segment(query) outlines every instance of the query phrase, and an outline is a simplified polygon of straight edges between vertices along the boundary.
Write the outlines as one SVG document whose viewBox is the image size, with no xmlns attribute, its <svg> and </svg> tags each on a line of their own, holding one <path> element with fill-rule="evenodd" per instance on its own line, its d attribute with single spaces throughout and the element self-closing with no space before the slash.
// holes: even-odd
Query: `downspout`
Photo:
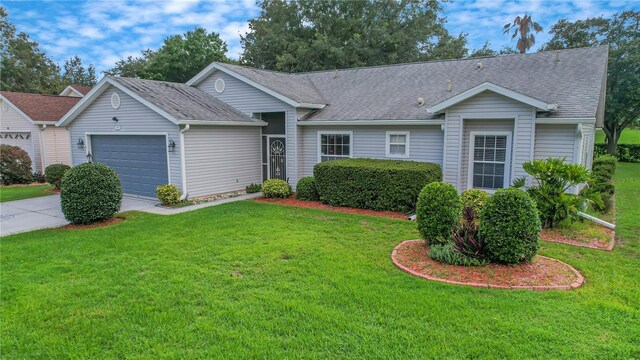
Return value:
<svg viewBox="0 0 640 360">
<path fill-rule="evenodd" d="M 47 127 L 47 124 L 42 124 L 40 129 L 41 133 L 39 135 L 39 140 L 41 167 L 41 173 L 44 174 L 45 170 L 45 145 L 44 143 L 45 139 L 44 132 Z"/>
<path fill-rule="evenodd" d="M 187 186 L 186 173 L 185 152 L 185 148 L 184 133 L 190 130 L 190 124 L 186 124 L 183 129 L 180 130 L 179 140 L 180 142 L 180 147 L 181 167 L 182 189 L 183 191 L 180 200 L 184 200 L 188 197 Z"/>
</svg>

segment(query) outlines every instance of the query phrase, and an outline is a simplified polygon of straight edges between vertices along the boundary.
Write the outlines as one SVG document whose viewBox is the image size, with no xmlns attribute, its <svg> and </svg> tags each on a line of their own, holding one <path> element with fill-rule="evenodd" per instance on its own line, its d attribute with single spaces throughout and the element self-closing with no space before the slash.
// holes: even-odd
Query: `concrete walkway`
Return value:
<svg viewBox="0 0 640 360">
<path fill-rule="evenodd" d="M 41 229 L 58 227 L 63 226 L 69 223 L 64 217 L 60 204 L 60 195 L 55 195 L 45 196 L 36 198 L 0 203 L 0 236 L 4 236 Z M 123 196 L 120 212 L 132 211 L 134 210 L 161 215 L 170 215 L 187 212 L 231 202 L 255 198 L 262 196 L 262 193 L 256 193 L 204 203 L 173 209 L 158 206 L 158 201 L 154 199 Z"/>
</svg>

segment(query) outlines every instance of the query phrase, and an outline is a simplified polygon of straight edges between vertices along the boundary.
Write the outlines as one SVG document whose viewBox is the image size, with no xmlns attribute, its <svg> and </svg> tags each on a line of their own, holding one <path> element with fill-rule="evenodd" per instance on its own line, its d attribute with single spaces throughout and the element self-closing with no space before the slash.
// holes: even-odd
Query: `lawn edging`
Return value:
<svg viewBox="0 0 640 360">
<path fill-rule="evenodd" d="M 513 290 L 532 290 L 537 291 L 560 290 L 571 290 L 576 289 L 582 286 L 585 280 L 582 274 L 572 266 L 557 259 L 539 255 L 539 257 L 553 261 L 565 266 L 569 269 L 576 275 L 577 279 L 569 285 L 527 285 L 523 286 L 513 285 L 496 285 L 487 283 L 471 282 L 464 282 L 445 279 L 421 273 L 413 270 L 401 264 L 398 260 L 398 250 L 408 243 L 423 242 L 423 240 L 406 240 L 395 246 L 391 254 L 392 261 L 397 268 L 404 272 L 414 276 L 428 280 L 436 281 L 449 284 L 458 285 L 462 285 L 474 287 Z"/>
</svg>

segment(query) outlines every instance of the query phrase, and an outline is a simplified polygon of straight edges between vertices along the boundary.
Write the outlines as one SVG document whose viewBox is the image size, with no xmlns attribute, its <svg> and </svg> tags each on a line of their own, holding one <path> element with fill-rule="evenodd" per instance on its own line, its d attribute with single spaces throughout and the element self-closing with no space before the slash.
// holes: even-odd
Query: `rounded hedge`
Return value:
<svg viewBox="0 0 640 360">
<path fill-rule="evenodd" d="M 161 185 L 156 188 L 156 195 L 163 205 L 174 205 L 180 202 L 181 193 L 179 189 L 175 185 L 171 184 L 167 184 L 165 185 Z"/>
<path fill-rule="evenodd" d="M 278 179 L 271 179 L 265 181 L 262 186 L 262 191 L 265 197 L 274 198 L 287 198 L 291 193 L 291 189 L 289 185 L 286 181 Z"/>
<path fill-rule="evenodd" d="M 499 190 L 485 202 L 479 229 L 479 236 L 484 243 L 486 256 L 492 262 L 511 264 L 516 264 L 524 262 L 530 262 L 535 255 L 539 247 L 538 241 L 541 224 L 534 201 L 528 195 L 525 191 L 513 188 Z"/>
<path fill-rule="evenodd" d="M 468 208 L 472 208 L 476 214 L 479 214 L 482 209 L 485 202 L 490 197 L 488 193 L 482 190 L 478 189 L 468 189 L 462 193 L 461 198 L 462 205 L 463 209 Z"/>
<path fill-rule="evenodd" d="M 422 237 L 430 244 L 443 244 L 448 243 L 452 235 L 452 229 L 460 224 L 461 208 L 461 202 L 457 191 L 451 184 L 443 182 L 435 182 L 425 186 L 419 194 L 416 211 L 418 229 Z"/>
<path fill-rule="evenodd" d="M 315 178 L 312 176 L 307 176 L 309 177 L 304 177 L 299 180 L 297 184 L 296 191 L 296 198 L 302 200 L 315 201 L 319 201 L 319 195 L 316 186 Z"/>
<path fill-rule="evenodd" d="M 66 219 L 75 224 L 86 224 L 110 218 L 120 209 L 122 196 L 122 188 L 116 172 L 104 164 L 98 163 L 83 163 L 72 168 L 64 175 L 61 188 L 61 206 Z"/>
<path fill-rule="evenodd" d="M 19 147 L 5 144 L 0 144 L 0 178 L 3 185 L 20 184 L 26 184 L 31 183 L 33 179 L 33 175 L 31 171 L 32 162 L 27 152 Z"/>
<path fill-rule="evenodd" d="M 57 190 L 60 190 L 61 184 L 62 179 L 65 174 L 71 167 L 67 165 L 63 164 L 53 164 L 45 167 L 45 178 L 48 183 L 54 185 Z"/>
</svg>

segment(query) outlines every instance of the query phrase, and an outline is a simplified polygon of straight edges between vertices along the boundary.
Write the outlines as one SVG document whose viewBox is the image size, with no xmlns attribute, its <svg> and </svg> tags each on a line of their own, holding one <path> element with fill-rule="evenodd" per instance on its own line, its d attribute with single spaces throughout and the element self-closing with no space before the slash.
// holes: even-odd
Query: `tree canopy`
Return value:
<svg viewBox="0 0 640 360">
<path fill-rule="evenodd" d="M 615 153 L 616 145 L 623 129 L 640 119 L 640 11 L 625 11 L 607 19 L 600 17 L 572 22 L 565 20 L 558 21 L 551 29 L 552 39 L 540 50 L 556 50 L 560 49 L 604 45 L 609 45 L 609 57 L 604 129 L 607 139 L 609 153 Z"/>
<path fill-rule="evenodd" d="M 249 22 L 250 33 L 241 38 L 244 51 L 241 57 L 241 63 L 261 68 L 293 72 L 389 64 L 427 60 L 464 57 L 467 53 L 465 34 L 451 35 L 444 27 L 445 19 L 441 17 L 442 5 L 436 0 L 362 1 L 327 0 L 323 1 L 303 0 L 297 1 L 265 0 L 261 2 L 261 14 Z"/>
<path fill-rule="evenodd" d="M 93 65 L 90 65 L 86 68 L 83 66 L 81 58 L 77 56 L 74 56 L 66 61 L 63 67 L 64 71 L 62 76 L 62 80 L 64 84 L 75 84 L 85 86 L 91 86 L 95 85 L 97 81 L 96 77 L 95 68 Z"/>
<path fill-rule="evenodd" d="M 131 57 L 119 60 L 113 68 L 105 73 L 110 75 L 176 82 L 186 82 L 211 63 L 215 61 L 222 62 L 232 62 L 227 56 L 227 44 L 220 38 L 218 33 L 213 32 L 209 33 L 203 28 L 197 28 L 182 35 L 174 35 L 165 39 L 162 46 L 156 51 L 148 50 L 143 50 L 140 57 Z"/>
</svg>

